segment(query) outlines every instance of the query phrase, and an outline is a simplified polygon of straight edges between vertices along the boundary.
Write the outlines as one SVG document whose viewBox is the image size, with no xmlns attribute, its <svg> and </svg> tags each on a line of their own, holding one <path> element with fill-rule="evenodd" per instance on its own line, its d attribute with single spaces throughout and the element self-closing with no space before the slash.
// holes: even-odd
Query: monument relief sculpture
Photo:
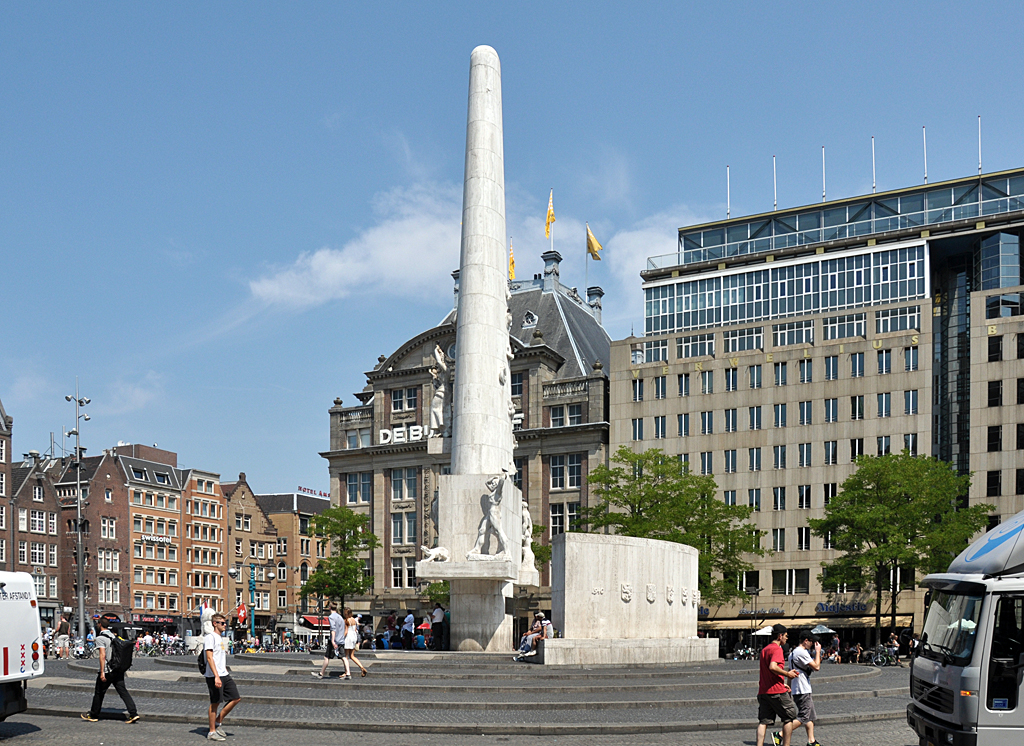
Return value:
<svg viewBox="0 0 1024 746">
<path fill-rule="evenodd" d="M 467 554 L 467 560 L 507 560 L 508 544 L 508 538 L 501 525 L 501 517 L 500 508 L 507 475 L 503 474 L 490 477 L 485 484 L 489 492 L 481 497 L 481 505 L 483 512 L 478 528 L 477 538 L 474 546 Z M 486 555 L 481 553 L 483 546 L 489 535 L 493 535 L 498 543 L 498 551 L 492 554 Z"/>
<path fill-rule="evenodd" d="M 533 524 L 528 503 L 524 500 L 522 503 L 522 550 L 521 569 L 531 572 L 536 571 L 535 560 L 535 556 L 532 549 Z"/>
<path fill-rule="evenodd" d="M 623 602 L 627 603 L 631 602 L 633 590 L 631 584 L 622 583 L 620 587 L 620 596 Z"/>
<path fill-rule="evenodd" d="M 444 547 L 429 548 L 421 544 L 421 549 L 423 553 L 425 561 L 442 562 L 448 562 L 450 559 L 450 554 L 448 549 Z"/>
<path fill-rule="evenodd" d="M 669 605 L 671 605 L 674 603 L 675 595 L 675 590 L 673 586 L 667 586 L 666 593 L 666 598 Z"/>
<path fill-rule="evenodd" d="M 654 603 L 657 598 L 656 588 L 654 584 L 646 584 L 646 598 L 649 603 Z"/>
<path fill-rule="evenodd" d="M 450 433 L 450 416 L 451 396 L 449 382 L 450 371 L 446 355 L 439 345 L 435 345 L 434 352 L 435 365 L 430 370 L 434 392 L 431 402 L 430 411 L 429 437 L 447 437 Z"/>
</svg>

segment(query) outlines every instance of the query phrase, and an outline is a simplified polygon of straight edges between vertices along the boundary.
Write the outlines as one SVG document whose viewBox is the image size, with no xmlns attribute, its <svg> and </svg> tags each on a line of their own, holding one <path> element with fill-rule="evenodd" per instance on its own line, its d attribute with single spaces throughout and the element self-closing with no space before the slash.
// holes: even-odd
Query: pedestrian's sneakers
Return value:
<svg viewBox="0 0 1024 746">
<path fill-rule="evenodd" d="M 221 724 L 217 724 L 216 729 L 215 727 L 215 732 L 221 736 L 226 737 L 227 735 L 223 728 L 222 728 Z"/>
<path fill-rule="evenodd" d="M 226 738 L 215 731 L 213 731 L 208 733 L 207 740 L 216 741 L 225 741 Z"/>
<path fill-rule="evenodd" d="M 810 742 L 808 742 L 807 746 L 821 746 L 821 744 L 815 740 L 816 741 Z"/>
<path fill-rule="evenodd" d="M 772 733 L 772 737 L 774 746 L 782 746 L 783 742 L 783 735 L 781 731 L 776 731 Z"/>
<path fill-rule="evenodd" d="M 322 679 L 323 675 L 319 672 L 314 672 L 316 671 L 310 673 L 315 678 Z"/>
<path fill-rule="evenodd" d="M 89 722 L 98 722 L 98 718 L 94 717 L 89 713 L 82 713 L 81 716 L 82 719 Z"/>
<path fill-rule="evenodd" d="M 137 714 L 133 715 L 131 715 L 127 717 L 125 721 L 127 724 L 131 724 L 137 722 L 140 718 L 141 717 Z"/>
</svg>

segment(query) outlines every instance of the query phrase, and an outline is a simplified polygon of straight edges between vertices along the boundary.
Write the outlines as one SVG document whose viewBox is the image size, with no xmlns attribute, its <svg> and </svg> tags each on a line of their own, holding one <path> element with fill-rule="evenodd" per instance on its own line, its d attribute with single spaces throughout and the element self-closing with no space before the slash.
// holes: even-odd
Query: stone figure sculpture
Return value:
<svg viewBox="0 0 1024 746">
<path fill-rule="evenodd" d="M 439 535 L 439 490 L 435 489 L 434 492 L 433 498 L 430 504 L 430 519 L 432 524 L 435 537 Z"/>
<path fill-rule="evenodd" d="M 445 353 L 441 349 L 439 345 L 435 345 L 434 352 L 435 365 L 430 370 L 434 392 L 430 407 L 430 426 L 429 437 L 443 437 L 446 433 L 446 421 L 450 423 L 450 417 L 445 417 L 450 406 L 450 396 L 448 383 L 449 371 Z"/>
<path fill-rule="evenodd" d="M 521 569 L 530 572 L 536 571 L 535 560 L 535 556 L 532 549 L 533 524 L 528 503 L 524 500 L 522 503 L 522 550 Z"/>
<path fill-rule="evenodd" d="M 479 524 L 477 538 L 474 546 L 467 555 L 467 560 L 503 560 L 507 559 L 508 543 L 508 538 L 501 525 L 500 507 L 503 495 L 503 490 L 507 475 L 501 474 L 489 478 L 485 484 L 489 492 L 481 501 L 483 509 L 483 516 Z M 498 543 L 498 551 L 490 555 L 480 554 L 483 546 L 489 534 L 494 536 Z"/>
<path fill-rule="evenodd" d="M 450 559 L 450 554 L 448 549 L 444 547 L 429 548 L 424 545 L 421 545 L 421 549 L 424 561 L 443 562 L 448 562 Z"/>
</svg>

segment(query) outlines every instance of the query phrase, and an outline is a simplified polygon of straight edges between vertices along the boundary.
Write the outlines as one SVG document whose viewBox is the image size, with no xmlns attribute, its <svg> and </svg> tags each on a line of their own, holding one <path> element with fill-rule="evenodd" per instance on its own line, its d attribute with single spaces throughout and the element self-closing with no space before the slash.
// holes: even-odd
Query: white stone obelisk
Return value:
<svg viewBox="0 0 1024 746">
<path fill-rule="evenodd" d="M 453 649 L 508 651 L 512 646 L 512 619 L 508 609 L 514 581 L 518 581 L 523 552 L 521 493 L 512 483 L 513 460 L 512 415 L 509 365 L 511 353 L 507 315 L 509 295 L 505 249 L 505 211 L 500 63 L 496 52 L 490 46 L 478 46 L 471 54 L 456 344 L 452 439 L 452 474 L 439 477 L 439 542 L 450 558 L 446 561 L 418 561 L 417 577 L 450 581 L 451 641 Z"/>
</svg>

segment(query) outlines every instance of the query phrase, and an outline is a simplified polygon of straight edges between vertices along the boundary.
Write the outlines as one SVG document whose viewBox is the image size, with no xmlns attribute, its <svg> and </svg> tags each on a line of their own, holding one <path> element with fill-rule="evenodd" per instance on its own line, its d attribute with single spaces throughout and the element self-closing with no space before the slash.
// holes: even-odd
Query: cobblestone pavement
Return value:
<svg viewBox="0 0 1024 746">
<path fill-rule="evenodd" d="M 204 742 L 206 729 L 198 724 L 154 723 L 143 720 L 133 725 L 109 721 L 90 723 L 72 718 L 21 714 L 0 723 L 0 741 L 13 746 L 121 746 L 136 746 L 142 741 L 148 746 L 174 746 Z M 353 746 L 550 746 L 553 742 L 563 746 L 637 746 L 636 734 L 605 736 L 487 736 L 477 735 L 345 733 L 344 742 Z M 826 746 L 875 746 L 881 743 L 891 746 L 917 746 L 917 738 L 902 720 L 886 720 L 834 726 L 822 725 L 816 728 L 816 737 Z M 754 727 L 748 730 L 690 733 L 652 734 L 642 736 L 645 746 L 754 746 Z M 281 739 L 280 730 L 249 727 L 234 727 L 227 722 L 228 742 L 236 741 L 240 744 L 260 743 L 266 739 L 276 741 Z M 304 746 L 338 746 L 340 733 L 336 731 L 305 730 L 294 739 Z M 803 740 L 796 738 L 793 743 L 800 744 Z"/>
</svg>

